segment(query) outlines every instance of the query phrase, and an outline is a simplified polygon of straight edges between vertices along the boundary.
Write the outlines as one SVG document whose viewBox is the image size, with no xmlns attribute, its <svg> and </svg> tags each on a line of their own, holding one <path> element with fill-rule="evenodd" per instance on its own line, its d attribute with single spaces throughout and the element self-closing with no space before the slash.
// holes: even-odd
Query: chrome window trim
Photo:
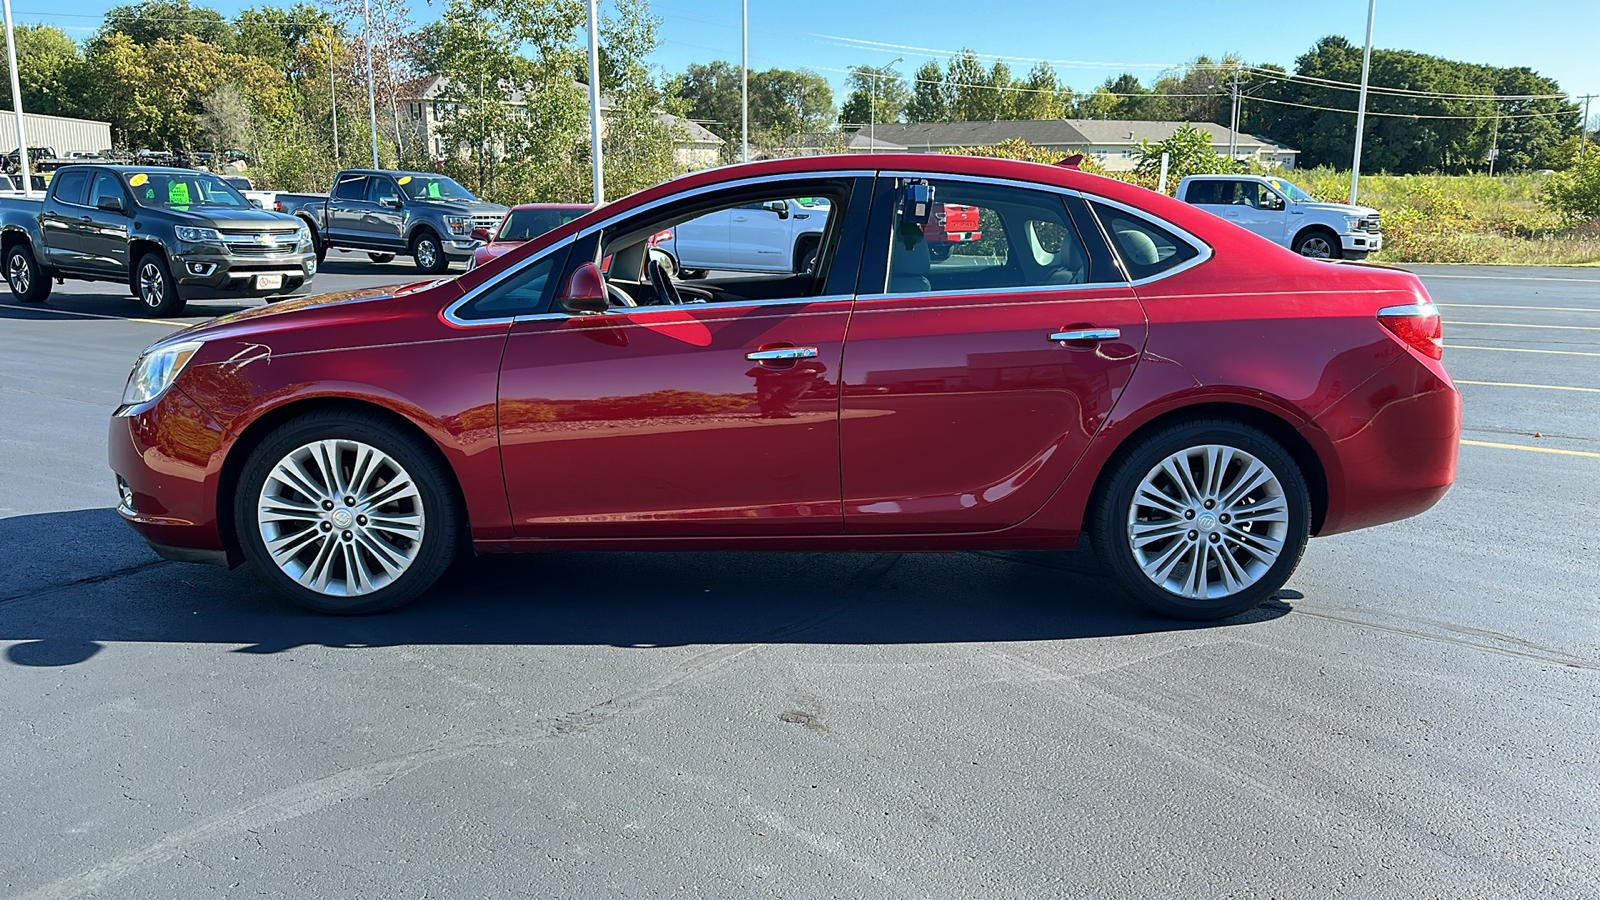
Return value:
<svg viewBox="0 0 1600 900">
<path fill-rule="evenodd" d="M 1081 191 L 1047 183 L 966 174 L 900 171 L 886 171 L 878 172 L 881 177 L 898 178 L 918 178 L 934 180 L 961 181 L 999 186 L 1041 190 L 1047 192 L 1080 197 L 1084 196 Z"/>
<path fill-rule="evenodd" d="M 1090 203 L 1096 202 L 1115 208 L 1167 231 L 1197 250 L 1197 255 L 1186 262 L 1144 278 L 1124 282 L 1135 288 L 1153 283 L 1191 269 L 1209 260 L 1215 254 L 1210 245 L 1192 233 L 1166 220 L 1141 209 L 1099 195 L 1089 194 L 1080 194 L 1081 198 Z M 1091 212 L 1102 231 L 1104 239 L 1126 278 L 1129 270 L 1116 243 L 1109 234 L 1105 233 L 1105 225 L 1091 207 Z"/>
<path fill-rule="evenodd" d="M 794 306 L 855 300 L 855 295 L 844 294 L 815 297 L 736 301 L 712 303 L 697 303 L 665 306 L 615 307 L 604 313 L 592 314 L 603 316 L 636 313 L 645 313 L 708 309 L 721 310 L 746 307 Z M 515 323 L 586 318 L 585 314 L 572 313 L 548 313 L 515 317 Z"/>
<path fill-rule="evenodd" d="M 554 252 L 570 245 L 575 241 L 576 236 L 569 236 L 510 268 L 499 277 L 473 288 L 447 306 L 442 314 L 447 322 L 458 327 L 501 324 L 508 325 L 518 320 L 518 316 L 508 316 L 480 319 L 463 319 L 457 315 L 457 311 L 466 304 L 519 273 L 528 266 L 536 264 Z"/>
<path fill-rule="evenodd" d="M 1128 287 L 1129 283 L 1125 279 L 1111 282 L 1090 282 L 1070 284 L 948 290 L 921 292 L 901 292 L 877 294 L 860 294 L 859 299 L 866 300 L 960 297 L 972 298 L 993 295 L 1012 295 L 1054 293 L 1064 291 L 1123 289 Z"/>
</svg>

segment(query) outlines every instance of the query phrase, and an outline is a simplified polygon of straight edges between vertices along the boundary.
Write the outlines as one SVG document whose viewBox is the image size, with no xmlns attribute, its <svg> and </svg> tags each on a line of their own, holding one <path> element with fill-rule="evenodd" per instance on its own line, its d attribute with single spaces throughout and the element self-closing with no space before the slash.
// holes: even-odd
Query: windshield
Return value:
<svg viewBox="0 0 1600 900">
<path fill-rule="evenodd" d="M 444 176 L 424 175 L 402 175 L 396 178 L 396 182 L 408 200 L 477 201 L 476 197 L 452 179 Z"/>
<path fill-rule="evenodd" d="M 528 241 L 583 215 L 590 207 L 573 206 L 562 208 L 514 209 L 508 215 L 495 239 L 499 241 Z"/>
<path fill-rule="evenodd" d="M 1314 198 L 1296 185 L 1281 178 L 1267 178 L 1268 183 L 1292 200 L 1298 202 L 1313 202 Z"/>
<path fill-rule="evenodd" d="M 127 183 L 137 204 L 150 208 L 171 208 L 186 210 L 192 207 L 216 207 L 242 209 L 253 208 L 243 196 L 217 176 L 198 172 L 139 172 L 127 175 Z"/>
</svg>

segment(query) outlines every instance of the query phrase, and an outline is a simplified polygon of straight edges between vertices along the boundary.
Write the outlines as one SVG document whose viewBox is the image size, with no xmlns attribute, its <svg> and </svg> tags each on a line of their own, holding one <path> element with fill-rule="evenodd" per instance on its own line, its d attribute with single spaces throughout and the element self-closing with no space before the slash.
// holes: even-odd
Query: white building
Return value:
<svg viewBox="0 0 1600 900">
<path fill-rule="evenodd" d="M 1005 120 L 982 122 L 917 123 L 878 123 L 869 142 L 868 129 L 862 128 L 850 140 L 848 152 L 936 152 L 952 148 L 993 145 L 1019 138 L 1033 145 L 1066 153 L 1082 153 L 1098 160 L 1109 172 L 1134 170 L 1141 141 L 1156 143 L 1168 139 L 1186 123 L 1181 122 L 1127 120 L 1068 119 L 1064 120 Z M 1282 169 L 1293 169 L 1299 151 L 1263 137 L 1240 132 L 1233 133 L 1225 126 L 1207 122 L 1187 123 L 1209 135 L 1213 151 L 1228 156 L 1231 138 L 1234 159 L 1251 160 Z"/>
<path fill-rule="evenodd" d="M 85 152 L 98 153 L 113 147 L 109 123 L 99 121 L 24 113 L 23 120 L 26 140 L 30 147 L 54 149 L 58 156 L 64 157 L 73 152 Z M 9 154 L 17 149 L 15 112 L 0 109 L 0 154 Z"/>
</svg>

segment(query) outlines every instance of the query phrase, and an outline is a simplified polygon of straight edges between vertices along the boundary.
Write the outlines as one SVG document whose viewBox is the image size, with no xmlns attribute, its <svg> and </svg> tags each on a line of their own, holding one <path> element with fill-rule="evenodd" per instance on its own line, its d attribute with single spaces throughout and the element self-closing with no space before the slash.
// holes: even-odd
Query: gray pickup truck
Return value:
<svg viewBox="0 0 1600 900">
<path fill-rule="evenodd" d="M 74 164 L 54 172 L 44 200 L 0 197 L 0 256 L 11 291 L 21 303 L 40 303 L 50 295 L 52 280 L 110 281 L 126 284 L 150 315 L 169 316 L 181 314 L 188 299 L 203 297 L 264 297 L 289 294 L 312 280 L 318 263 L 309 231 L 293 217 L 258 209 L 215 174 L 175 168 Z"/>
<path fill-rule="evenodd" d="M 312 229 L 320 261 L 329 249 L 365 250 L 374 262 L 387 262 L 399 254 L 411 255 L 420 271 L 431 275 L 445 271 L 452 259 L 469 259 L 480 242 L 471 236 L 474 229 L 496 230 L 508 207 L 482 202 L 453 179 L 434 173 L 369 170 L 347 170 L 338 174 L 331 195 L 278 194 L 274 206 L 279 211 L 297 216 Z"/>
</svg>

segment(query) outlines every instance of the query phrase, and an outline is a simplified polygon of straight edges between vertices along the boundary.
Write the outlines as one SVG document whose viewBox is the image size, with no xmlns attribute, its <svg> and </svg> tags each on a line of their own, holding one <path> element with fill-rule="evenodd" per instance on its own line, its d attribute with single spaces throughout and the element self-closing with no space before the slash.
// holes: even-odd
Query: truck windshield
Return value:
<svg viewBox="0 0 1600 900">
<path fill-rule="evenodd" d="M 413 200 L 440 200 L 477 201 L 476 197 L 452 179 L 444 176 L 424 175 L 403 175 L 396 178 L 396 182 L 407 198 Z"/>
<path fill-rule="evenodd" d="M 1281 178 L 1268 178 L 1267 181 L 1281 193 L 1285 194 L 1290 199 L 1297 202 L 1314 202 L 1314 198 L 1296 185 Z"/>
<path fill-rule="evenodd" d="M 137 204 L 145 207 L 187 209 L 194 207 L 219 207 L 251 210 L 251 204 L 236 190 L 217 176 L 199 172 L 133 172 L 127 176 L 127 183 Z"/>
</svg>

